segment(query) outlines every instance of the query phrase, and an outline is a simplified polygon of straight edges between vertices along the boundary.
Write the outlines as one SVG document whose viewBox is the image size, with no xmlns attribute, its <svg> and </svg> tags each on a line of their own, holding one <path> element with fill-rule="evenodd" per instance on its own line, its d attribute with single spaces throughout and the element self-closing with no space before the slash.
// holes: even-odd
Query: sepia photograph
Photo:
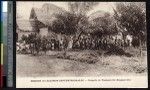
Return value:
<svg viewBox="0 0 150 90">
<path fill-rule="evenodd" d="M 130 77 L 128 76 L 137 77 L 148 77 L 147 58 L 147 40 L 146 17 L 146 2 L 61 2 L 39 1 L 17 1 L 16 4 L 16 74 L 17 84 L 15 85 L 22 83 L 20 78 L 35 78 L 40 77 L 55 78 L 72 77 L 76 78 L 80 77 L 82 78 L 86 77 L 88 78 L 97 77 L 95 78 L 104 77 Z"/>
</svg>

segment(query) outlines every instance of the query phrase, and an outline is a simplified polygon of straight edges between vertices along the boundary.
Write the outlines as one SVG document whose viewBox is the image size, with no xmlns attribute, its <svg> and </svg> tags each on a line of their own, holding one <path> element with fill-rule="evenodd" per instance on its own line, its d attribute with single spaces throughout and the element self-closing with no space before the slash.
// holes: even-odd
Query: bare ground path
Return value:
<svg viewBox="0 0 150 90">
<path fill-rule="evenodd" d="M 115 56 L 104 58 L 104 60 L 101 60 L 94 64 L 90 64 L 77 61 L 72 60 L 62 59 L 55 58 L 51 56 L 45 55 L 34 56 L 30 55 L 17 54 L 16 68 L 17 76 L 20 77 L 49 77 L 62 76 L 66 77 L 68 76 L 72 77 L 77 76 L 81 77 L 84 76 L 102 76 L 119 75 L 135 75 L 133 74 L 140 75 L 144 75 L 147 73 L 138 74 L 130 72 L 127 72 L 119 68 L 117 68 L 121 66 L 117 66 L 115 65 L 120 65 L 119 62 L 121 63 L 123 60 L 123 58 L 116 56 Z M 105 64 L 101 62 L 103 61 L 106 63 L 110 61 L 106 59 L 111 59 L 116 61 L 114 65 L 116 66 L 113 66 L 113 62 L 111 65 L 103 65 Z M 117 60 L 117 59 L 121 59 L 122 60 Z M 127 62 L 128 64 L 128 61 Z"/>
</svg>

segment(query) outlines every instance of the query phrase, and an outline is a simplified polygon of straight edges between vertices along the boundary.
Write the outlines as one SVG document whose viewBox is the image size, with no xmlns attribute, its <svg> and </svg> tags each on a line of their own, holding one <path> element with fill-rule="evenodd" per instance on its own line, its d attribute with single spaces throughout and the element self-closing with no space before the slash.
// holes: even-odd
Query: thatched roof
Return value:
<svg viewBox="0 0 150 90">
<path fill-rule="evenodd" d="M 35 13 L 35 18 L 36 16 L 38 20 L 44 24 L 48 26 L 50 26 L 55 19 L 56 19 L 55 16 L 57 14 L 64 14 L 66 11 L 63 9 L 53 4 L 46 3 L 41 7 L 43 8 L 33 8 Z M 31 13 L 33 12 L 32 10 Z"/>
<path fill-rule="evenodd" d="M 32 27 L 29 21 L 30 20 L 21 20 L 17 19 L 17 26 L 18 28 L 16 29 L 23 31 L 32 31 Z"/>
</svg>

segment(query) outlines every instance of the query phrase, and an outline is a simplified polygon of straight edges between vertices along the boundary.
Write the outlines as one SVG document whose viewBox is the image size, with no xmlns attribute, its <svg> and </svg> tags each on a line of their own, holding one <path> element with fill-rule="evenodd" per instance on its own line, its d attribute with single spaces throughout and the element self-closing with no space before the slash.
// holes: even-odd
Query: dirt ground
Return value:
<svg viewBox="0 0 150 90">
<path fill-rule="evenodd" d="M 78 58 L 81 58 L 82 54 L 91 53 L 93 53 L 95 56 L 95 51 L 91 51 L 85 50 L 87 51 L 71 51 L 67 52 L 70 57 L 71 58 L 72 58 L 73 55 L 76 59 L 77 60 L 72 59 L 68 59 L 57 58 L 56 55 L 58 55 L 62 52 L 56 51 L 50 51 L 45 55 L 36 55 L 38 56 L 29 55 L 17 54 L 16 66 L 17 76 L 20 77 L 39 77 L 37 76 L 43 77 L 48 76 L 55 77 L 59 77 L 61 76 L 66 77 L 70 76 L 71 77 L 78 76 L 76 77 L 91 76 L 95 76 L 93 77 L 102 76 L 108 76 L 113 75 L 111 76 L 118 75 L 147 75 L 147 56 L 146 51 L 143 51 L 143 55 L 142 57 L 138 56 L 136 51 L 133 50 L 129 52 L 136 54 L 134 56 L 130 57 L 113 55 L 107 56 L 102 55 L 98 55 L 98 53 L 96 53 L 97 59 L 98 61 L 95 63 L 90 64 L 85 62 L 82 62 L 78 61 Z M 89 58 L 92 59 L 92 56 Z"/>
</svg>

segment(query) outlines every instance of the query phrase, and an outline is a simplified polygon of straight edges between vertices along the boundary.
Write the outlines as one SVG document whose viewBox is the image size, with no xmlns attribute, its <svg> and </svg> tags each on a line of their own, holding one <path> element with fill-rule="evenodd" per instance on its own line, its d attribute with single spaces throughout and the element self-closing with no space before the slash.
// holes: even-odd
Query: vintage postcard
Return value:
<svg viewBox="0 0 150 90">
<path fill-rule="evenodd" d="M 16 87 L 19 88 L 147 88 L 148 86 L 147 47 L 147 39 L 146 16 L 146 2 L 68 2 L 35 1 L 17 1 L 16 4 Z"/>
</svg>

